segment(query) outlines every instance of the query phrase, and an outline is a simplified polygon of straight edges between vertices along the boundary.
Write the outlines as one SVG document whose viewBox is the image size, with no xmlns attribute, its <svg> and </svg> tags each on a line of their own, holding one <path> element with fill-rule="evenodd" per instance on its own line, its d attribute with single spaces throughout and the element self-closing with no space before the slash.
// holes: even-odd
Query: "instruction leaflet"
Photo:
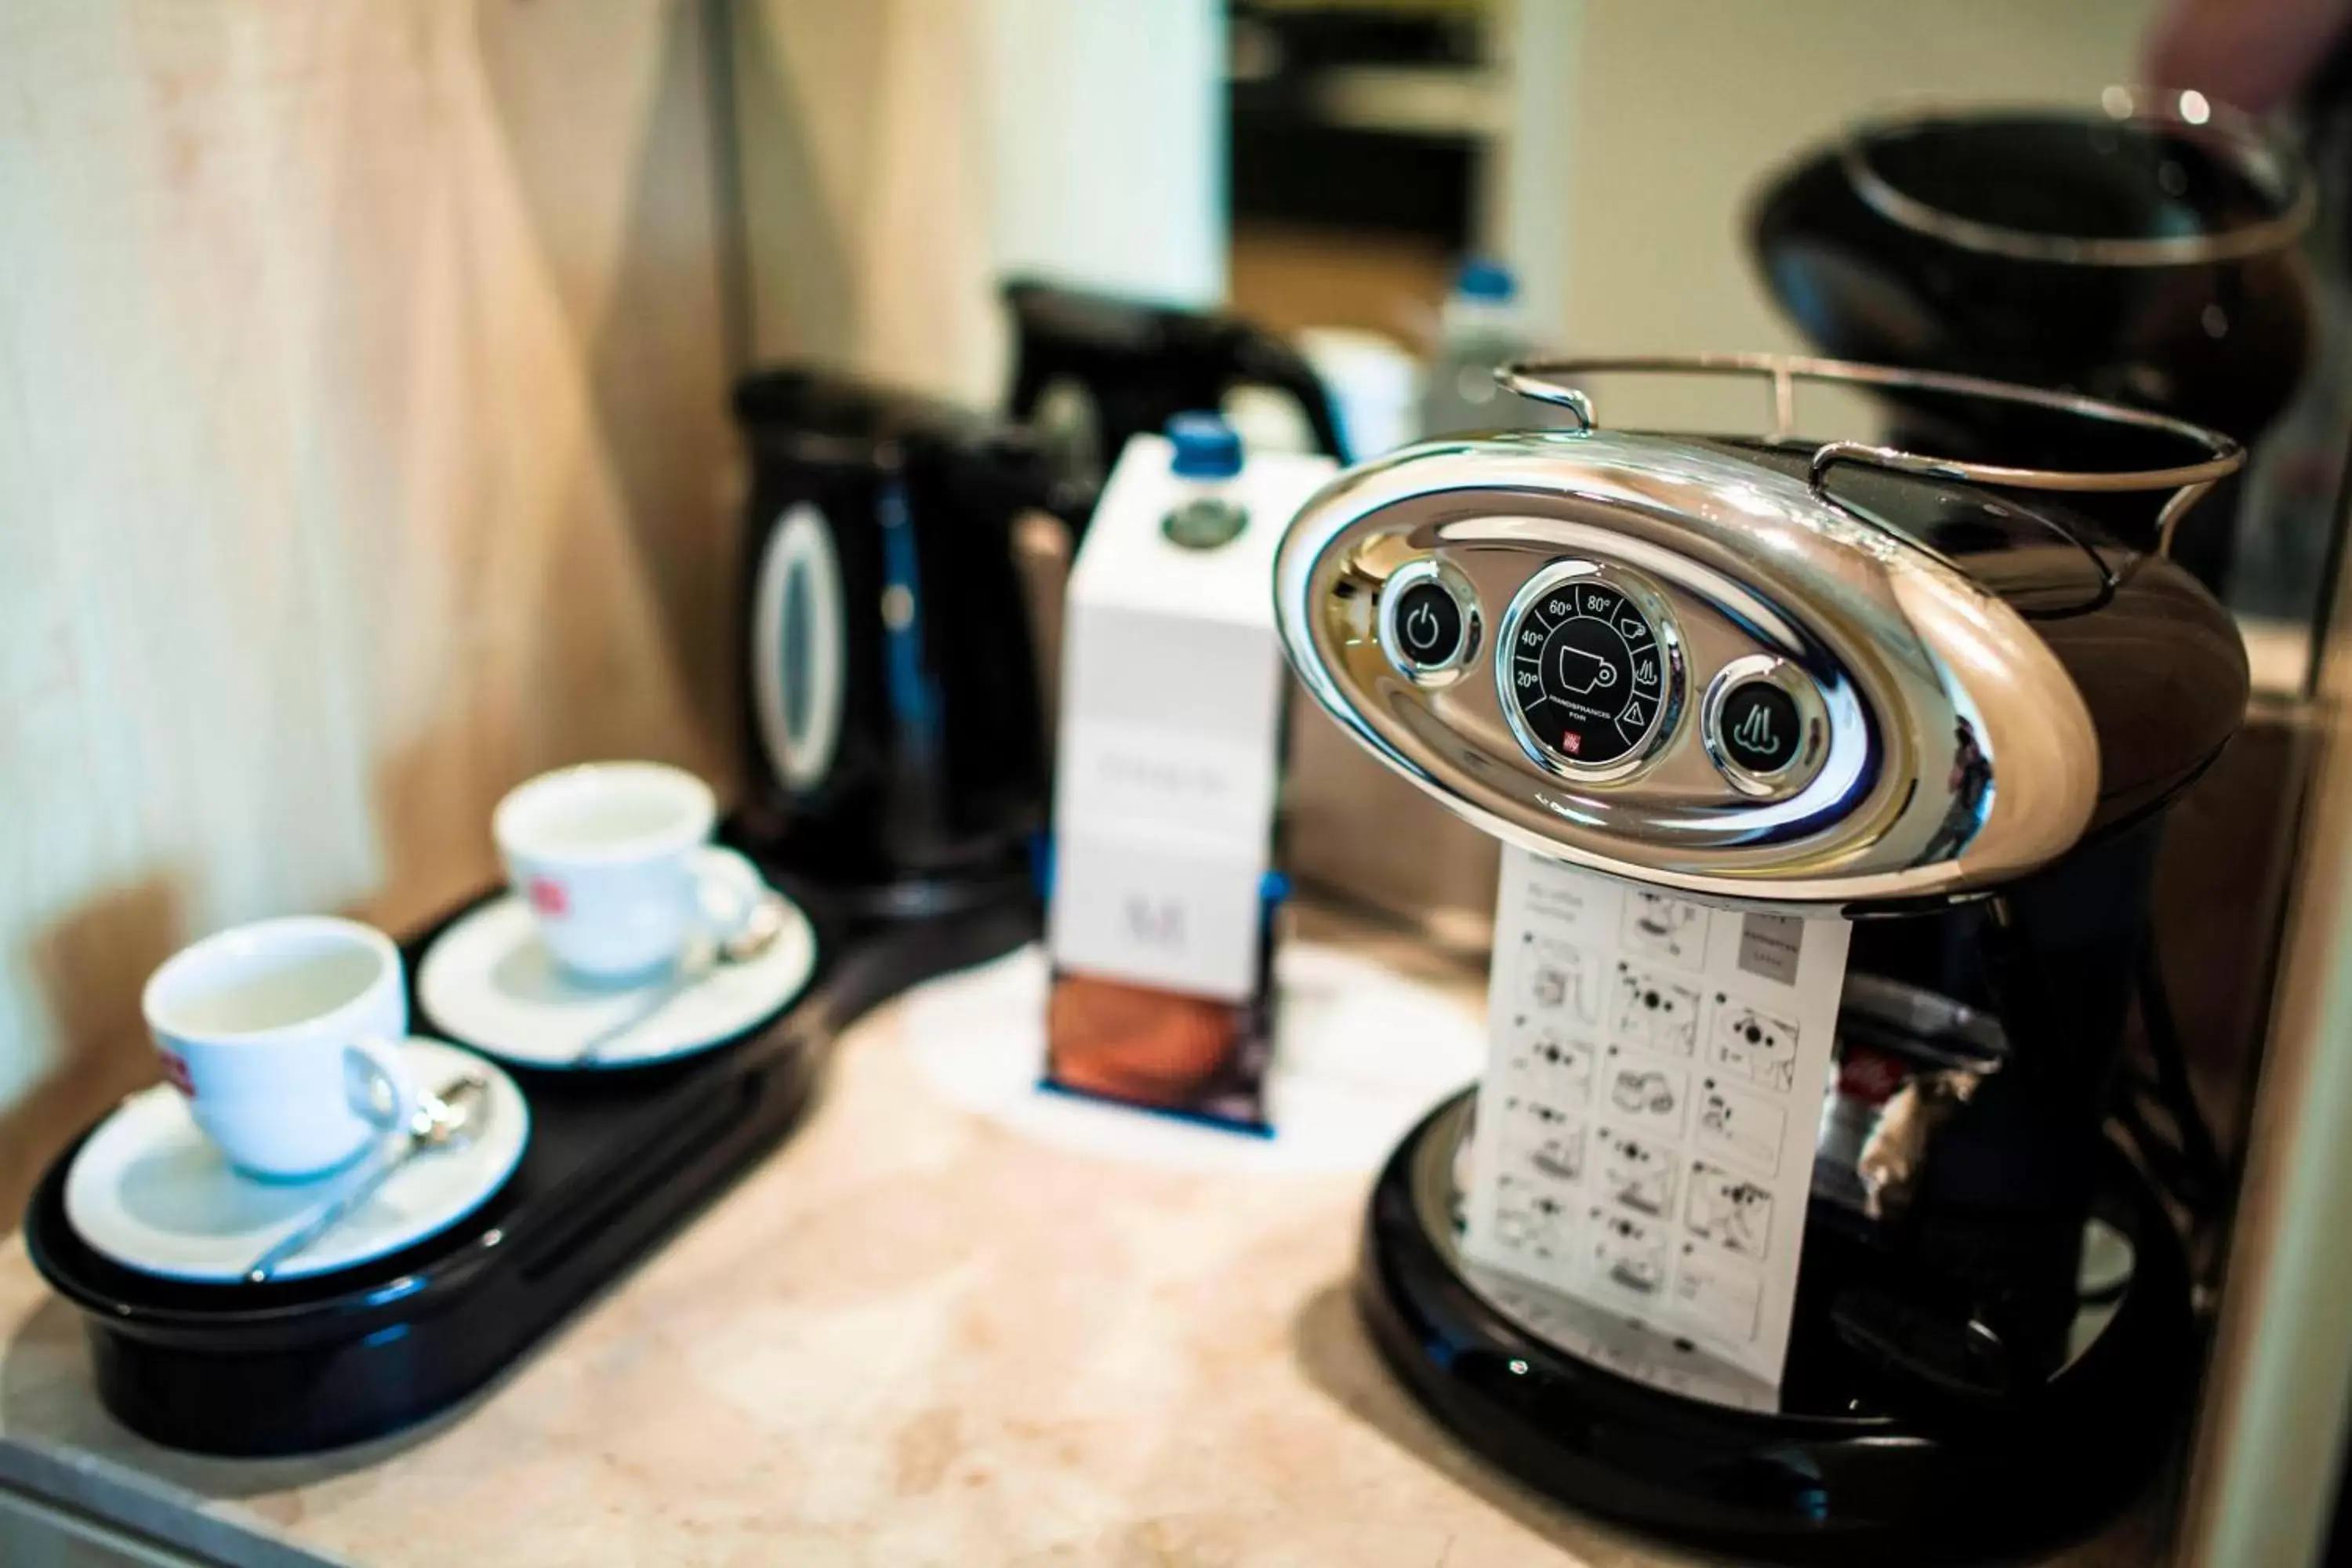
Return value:
<svg viewBox="0 0 2352 1568">
<path fill-rule="evenodd" d="M 1783 1372 L 1815 1144 L 1850 933 L 1846 921 L 1715 908 L 1618 882 L 1507 847 L 1503 858 L 1489 995 L 1489 1064 L 1479 1092 L 1465 1249 L 1474 1261 L 1539 1284 L 1694 1345 L 1776 1386 Z"/>
</svg>

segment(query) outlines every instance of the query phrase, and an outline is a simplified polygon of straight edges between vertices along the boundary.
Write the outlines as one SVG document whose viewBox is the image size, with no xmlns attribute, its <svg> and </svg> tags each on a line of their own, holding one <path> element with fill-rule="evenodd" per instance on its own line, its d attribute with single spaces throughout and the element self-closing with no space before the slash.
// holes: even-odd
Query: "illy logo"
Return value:
<svg viewBox="0 0 2352 1568">
<path fill-rule="evenodd" d="M 157 1053 L 164 1079 L 183 1097 L 194 1099 L 195 1089 L 185 1059 L 177 1054 L 159 1047 Z"/>
</svg>

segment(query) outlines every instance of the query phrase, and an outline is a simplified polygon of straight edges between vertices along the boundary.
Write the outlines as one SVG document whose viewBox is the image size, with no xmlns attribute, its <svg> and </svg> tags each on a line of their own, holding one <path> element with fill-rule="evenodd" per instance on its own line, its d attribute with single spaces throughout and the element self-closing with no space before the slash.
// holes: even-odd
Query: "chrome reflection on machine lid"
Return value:
<svg viewBox="0 0 2352 1568">
<path fill-rule="evenodd" d="M 1360 743 L 1473 825 L 1533 853 L 1703 898 L 1822 910 L 1967 898 L 2032 871 L 2072 848 L 2092 821 L 2101 788 L 2099 732 L 2068 669 L 2020 611 L 1957 561 L 1828 488 L 1840 465 L 1864 466 L 1934 501 L 1975 496 L 1967 487 L 2070 491 L 2166 490 L 2158 535 L 2243 458 L 2234 442 L 2179 422 L 2080 398 L 1955 376 L 1766 355 L 1550 362 L 1498 371 L 1505 386 L 1570 409 L 1580 427 L 1433 441 L 1342 474 L 1294 519 L 1276 563 L 1276 612 L 1287 655 L 1310 693 Z M 1997 468 L 1852 442 L 1797 443 L 1791 437 L 1794 383 L 1821 379 L 2020 402 L 2175 438 L 2197 458 L 2175 467 L 2116 474 Z M 1599 429 L 1587 397 L 1557 378 L 1622 370 L 1769 376 L 1777 428 L 1745 449 L 1731 442 Z M 1469 615 L 1493 626 L 1490 679 L 1418 680 L 1381 646 L 1390 596 L 1442 569 Z"/>
</svg>

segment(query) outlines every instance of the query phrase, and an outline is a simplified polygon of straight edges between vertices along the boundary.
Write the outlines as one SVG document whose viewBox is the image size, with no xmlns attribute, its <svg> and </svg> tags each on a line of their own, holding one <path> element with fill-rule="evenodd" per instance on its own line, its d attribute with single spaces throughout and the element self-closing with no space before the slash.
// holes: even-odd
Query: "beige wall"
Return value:
<svg viewBox="0 0 2352 1568">
<path fill-rule="evenodd" d="M 735 6 L 734 69 L 746 226 L 751 342 L 759 357 L 810 356 L 892 382 L 982 401 L 995 395 L 997 306 L 989 289 L 981 28 L 975 0 L 753 0 Z"/>
<path fill-rule="evenodd" d="M 467 892 L 494 872 L 484 822 L 499 792 L 538 768 L 598 754 L 646 754 L 723 771 L 733 748 L 725 679 L 733 538 L 699 8 L 616 0 L 292 0 L 230 5 L 36 0 L 0 19 L 0 1230 L 40 1161 L 110 1096 L 148 1076 L 136 991 L 161 955 L 202 931 L 274 911 L 345 908 L 397 928 Z"/>
<path fill-rule="evenodd" d="M 761 356 L 811 356 L 982 406 L 995 404 L 1007 382 L 1010 344 L 996 285 L 1007 271 L 1036 271 L 1089 286 L 1176 301 L 1213 302 L 1224 289 L 1223 10 L 1217 0 L 752 0 L 733 7 L 736 105 L 740 127 L 752 340 Z"/>
</svg>

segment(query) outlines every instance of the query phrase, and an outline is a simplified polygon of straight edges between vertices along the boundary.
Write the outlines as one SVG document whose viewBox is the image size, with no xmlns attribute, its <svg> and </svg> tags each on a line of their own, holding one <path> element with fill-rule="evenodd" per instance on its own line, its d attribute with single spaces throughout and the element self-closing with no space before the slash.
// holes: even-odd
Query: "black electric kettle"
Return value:
<svg viewBox="0 0 2352 1568">
<path fill-rule="evenodd" d="M 751 455 L 742 642 L 751 780 L 739 824 L 749 847 L 787 870 L 891 903 L 941 905 L 1025 885 L 1026 838 L 1043 821 L 1046 779 L 1035 657 L 1012 542 L 1021 517 L 1054 505 L 1048 468 L 1025 433 L 943 403 L 814 369 L 792 368 L 757 374 L 740 384 L 733 403 Z"/>
<path fill-rule="evenodd" d="M 1038 426 L 1065 479 L 1085 488 L 1097 487 L 1131 437 L 1160 431 L 1176 414 L 1215 408 L 1236 387 L 1256 385 L 1286 395 L 1296 402 L 1320 452 L 1346 462 L 1344 441 L 1328 394 L 1305 357 L 1282 338 L 1237 317 L 1163 306 L 1029 279 L 1015 279 L 1003 289 L 1015 331 L 1015 363 L 1006 410 L 1014 418 Z"/>
</svg>

